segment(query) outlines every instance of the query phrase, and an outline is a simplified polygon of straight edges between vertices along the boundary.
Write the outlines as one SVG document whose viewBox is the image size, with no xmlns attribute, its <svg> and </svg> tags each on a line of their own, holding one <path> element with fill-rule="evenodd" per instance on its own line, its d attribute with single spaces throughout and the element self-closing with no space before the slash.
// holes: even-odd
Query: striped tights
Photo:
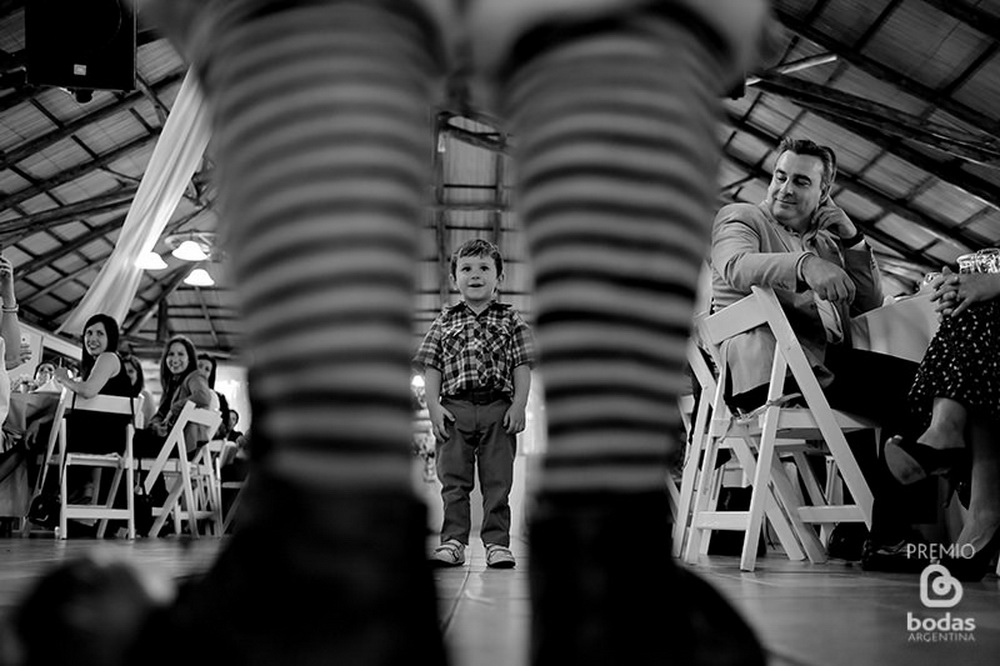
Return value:
<svg viewBox="0 0 1000 666">
<path fill-rule="evenodd" d="M 315 3 L 246 21 L 222 14 L 237 26 L 221 33 L 201 71 L 213 108 L 224 215 L 253 358 L 254 431 L 274 449 L 267 464 L 287 474 L 329 484 L 398 487 L 409 483 L 410 419 L 408 365 L 416 240 L 426 189 L 430 149 L 430 92 L 435 70 L 425 32 L 407 18 L 370 3 Z M 500 95 L 517 142 L 521 212 L 536 273 L 535 308 L 550 431 L 544 487 L 554 492 L 631 491 L 662 488 L 679 421 L 676 399 L 683 383 L 684 347 L 715 188 L 716 144 L 714 133 L 717 71 L 694 36 L 667 21 L 635 20 L 614 25 L 615 29 L 544 50 L 506 78 Z"/>
<path fill-rule="evenodd" d="M 431 30 L 400 10 L 402 1 L 217 2 L 211 41 L 197 65 L 212 108 L 225 230 L 244 311 L 252 360 L 253 432 L 257 473 L 295 489 L 291 494 L 261 488 L 255 506 L 268 519 L 247 515 L 245 532 L 223 554 L 220 577 L 228 560 L 260 558 L 261 564 L 242 579 L 268 569 L 260 550 L 286 528 L 280 515 L 303 510 L 312 522 L 283 538 L 317 555 L 315 563 L 294 555 L 296 566 L 319 569 L 341 548 L 375 549 L 372 533 L 394 530 L 392 524 L 361 514 L 338 536 L 313 536 L 347 521 L 344 504 L 328 500 L 332 491 L 364 497 L 411 495 L 409 364 L 417 238 L 430 174 L 432 89 L 440 70 Z M 680 417 L 675 403 L 684 379 L 684 350 L 716 187 L 718 59 L 683 16 L 638 15 L 566 33 L 547 32 L 537 49 L 524 40 L 496 84 L 505 117 L 516 139 L 520 211 L 536 276 L 534 303 L 549 430 L 542 492 L 549 497 L 662 496 Z M 422 530 L 407 558 L 420 559 Z M 665 503 L 647 512 L 666 522 Z M 570 626 L 554 645 L 581 633 Z M 669 549 L 658 542 L 655 555 L 669 559 Z M 532 568 L 548 569 L 554 566 L 533 557 Z M 365 545 L 344 546 L 357 533 Z M 355 575 L 350 584 L 381 580 Z M 330 658 L 316 646 L 316 664 Z M 246 546 L 254 529 L 265 534 Z M 299 588 L 318 585 L 313 574 Z M 434 590 L 422 585 L 410 598 Z M 383 574 L 404 565 L 385 564 Z"/>
</svg>

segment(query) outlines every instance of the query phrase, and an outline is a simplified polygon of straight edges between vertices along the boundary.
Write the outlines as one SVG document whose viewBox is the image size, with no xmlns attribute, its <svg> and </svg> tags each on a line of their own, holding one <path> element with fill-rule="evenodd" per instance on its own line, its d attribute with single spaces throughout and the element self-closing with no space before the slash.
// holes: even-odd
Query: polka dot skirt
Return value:
<svg viewBox="0 0 1000 666">
<path fill-rule="evenodd" d="M 967 407 L 970 411 L 988 415 L 1000 421 L 1000 299 L 974 305 L 957 317 L 943 320 L 922 361 L 909 396 L 911 407 L 925 429 L 929 425 L 934 397 L 944 397 L 954 399 Z"/>
</svg>

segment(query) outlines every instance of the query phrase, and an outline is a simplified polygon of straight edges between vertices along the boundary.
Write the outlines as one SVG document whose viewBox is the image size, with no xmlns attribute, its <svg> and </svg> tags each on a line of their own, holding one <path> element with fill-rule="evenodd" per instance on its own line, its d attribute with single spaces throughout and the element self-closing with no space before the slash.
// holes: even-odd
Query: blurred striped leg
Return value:
<svg viewBox="0 0 1000 666">
<path fill-rule="evenodd" d="M 715 194 L 718 148 L 715 132 L 720 72 L 716 60 L 690 31 L 661 19 L 651 18 L 574 38 L 547 49 L 519 67 L 503 94 L 518 142 L 522 214 L 536 271 L 536 313 L 550 435 L 542 491 L 560 493 L 602 492 L 629 493 L 663 490 L 669 455 L 676 449 L 675 433 L 681 432 L 676 399 L 684 384 L 685 342 L 690 328 L 696 280 L 705 252 Z"/>
<path fill-rule="evenodd" d="M 537 329 L 549 427 L 548 449 L 530 531 L 531 664 L 686 664 L 764 666 L 764 655 L 752 630 L 711 586 L 672 565 L 669 510 L 666 488 L 669 457 L 676 450 L 680 421 L 676 400 L 684 382 L 685 344 L 690 328 L 696 282 L 707 244 L 719 152 L 715 132 L 720 73 L 712 36 L 702 25 L 651 15 L 549 31 L 537 52 L 521 59 L 503 94 L 518 142 L 521 206 L 536 275 Z"/>
<path fill-rule="evenodd" d="M 386 10 L 380 2 L 249 2 L 220 3 L 215 41 L 201 74 L 211 100 L 228 243 L 247 326 L 253 369 L 254 435 L 272 448 L 266 464 L 275 472 L 322 485 L 400 488 L 409 486 L 411 422 L 409 380 L 412 299 L 418 222 L 421 218 L 431 145 L 429 88 L 434 67 L 426 32 L 408 17 Z"/>
<path fill-rule="evenodd" d="M 208 575 L 174 607 L 170 621 L 188 636 L 201 636 L 206 625 L 216 627 L 200 650 L 183 641 L 175 650 L 224 663 L 364 664 L 445 663 L 434 585 L 426 559 L 426 509 L 413 493 L 409 369 L 417 233 L 422 216 L 431 147 L 430 90 L 435 69 L 434 34 L 399 1 L 381 0 L 209 0 L 207 14 L 191 24 L 202 37 L 191 42 L 213 115 L 214 147 L 227 242 L 246 324 L 253 408 L 251 472 L 237 530 Z M 178 663 L 166 645 L 177 641 L 161 640 L 165 663 Z"/>
</svg>

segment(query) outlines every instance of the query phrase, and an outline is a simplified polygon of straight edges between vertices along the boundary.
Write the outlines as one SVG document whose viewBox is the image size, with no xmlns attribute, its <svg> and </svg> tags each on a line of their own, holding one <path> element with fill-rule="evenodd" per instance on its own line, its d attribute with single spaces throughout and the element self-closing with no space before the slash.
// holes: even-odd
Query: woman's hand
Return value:
<svg viewBox="0 0 1000 666">
<path fill-rule="evenodd" d="M 72 379 L 67 369 L 63 367 L 56 367 L 54 371 L 55 379 L 64 385 Z"/>
<path fill-rule="evenodd" d="M 25 433 L 25 443 L 28 449 L 33 448 L 37 440 L 40 430 L 41 423 L 37 420 L 29 424 Z"/>
<path fill-rule="evenodd" d="M 934 284 L 934 293 L 931 300 L 938 301 L 935 309 L 941 317 L 956 316 L 960 314 L 973 304 L 988 301 L 1000 296 L 1000 274 L 973 273 L 969 274 L 957 274 L 946 271 Z"/>
</svg>

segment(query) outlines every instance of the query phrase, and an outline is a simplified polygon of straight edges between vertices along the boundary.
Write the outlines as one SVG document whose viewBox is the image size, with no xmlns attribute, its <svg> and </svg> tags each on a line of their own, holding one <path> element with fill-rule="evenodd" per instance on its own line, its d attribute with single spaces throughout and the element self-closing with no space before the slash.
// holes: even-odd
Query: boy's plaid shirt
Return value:
<svg viewBox="0 0 1000 666">
<path fill-rule="evenodd" d="M 467 390 L 498 390 L 513 396 L 513 369 L 524 364 L 535 366 L 535 351 L 531 330 L 512 306 L 494 301 L 478 316 L 463 302 L 445 307 L 432 324 L 415 355 L 414 364 L 421 368 L 431 367 L 440 371 L 442 376 L 441 395 L 448 396 Z"/>
</svg>

